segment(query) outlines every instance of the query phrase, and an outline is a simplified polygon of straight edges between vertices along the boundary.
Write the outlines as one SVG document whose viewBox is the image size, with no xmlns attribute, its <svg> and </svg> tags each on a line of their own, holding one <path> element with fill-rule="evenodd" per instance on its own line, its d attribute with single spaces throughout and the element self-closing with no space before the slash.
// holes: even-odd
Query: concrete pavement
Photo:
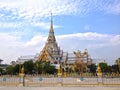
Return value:
<svg viewBox="0 0 120 90">
<path fill-rule="evenodd" d="M 101 87 L 97 86 L 99 87 L 0 87 L 0 90 L 120 90 L 120 87 L 119 86 L 115 87 Z"/>
</svg>

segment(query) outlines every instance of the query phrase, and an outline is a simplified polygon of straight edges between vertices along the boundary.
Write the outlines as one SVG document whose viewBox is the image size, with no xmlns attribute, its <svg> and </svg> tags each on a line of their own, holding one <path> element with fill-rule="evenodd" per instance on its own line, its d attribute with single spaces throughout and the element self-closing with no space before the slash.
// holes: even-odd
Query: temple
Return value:
<svg viewBox="0 0 120 90">
<path fill-rule="evenodd" d="M 61 52 L 60 48 L 57 43 L 56 40 L 54 33 L 53 27 L 52 14 L 51 15 L 51 23 L 49 33 L 46 44 L 45 45 L 43 49 L 40 53 L 40 54 L 37 59 L 37 61 L 41 61 L 39 60 L 45 61 L 49 61 L 53 64 L 56 63 L 56 64 L 60 63 L 60 59 L 62 58 L 62 53 L 61 55 L 62 51 Z"/>
<path fill-rule="evenodd" d="M 15 62 L 18 64 L 21 64 L 25 62 L 26 61 L 34 60 L 32 61 L 36 62 L 43 61 L 47 62 L 51 62 L 49 63 L 57 67 L 58 66 L 60 66 L 63 70 L 67 70 L 67 68 L 71 69 L 73 72 L 75 69 L 74 63 L 75 65 L 75 63 L 79 63 L 80 65 L 80 63 L 85 67 L 87 67 L 87 65 L 91 65 L 92 64 L 92 60 L 89 54 L 87 49 L 84 50 L 84 52 L 79 51 L 81 50 L 70 52 L 66 52 L 60 49 L 60 48 L 57 43 L 54 32 L 53 26 L 52 13 L 51 16 L 51 20 L 49 32 L 48 37 L 45 44 L 43 48 L 40 52 L 41 53 L 39 53 L 35 55 L 22 56 L 18 58 L 19 59 Z"/>
<path fill-rule="evenodd" d="M 92 63 L 92 60 L 91 60 L 87 50 L 86 48 L 85 50 L 82 54 L 82 52 L 78 50 L 79 51 L 74 51 L 73 53 L 63 52 L 63 50 L 61 50 L 56 41 L 56 39 L 54 33 L 53 25 L 52 14 L 51 15 L 51 21 L 49 33 L 47 40 L 44 47 L 40 53 L 37 59 L 35 60 L 37 61 L 41 61 L 39 60 L 44 61 L 48 61 L 52 64 L 60 64 L 64 69 L 64 67 L 72 65 L 71 68 L 72 68 L 74 62 L 77 61 L 81 60 L 85 62 L 86 64 L 87 65 L 88 65 Z"/>
</svg>

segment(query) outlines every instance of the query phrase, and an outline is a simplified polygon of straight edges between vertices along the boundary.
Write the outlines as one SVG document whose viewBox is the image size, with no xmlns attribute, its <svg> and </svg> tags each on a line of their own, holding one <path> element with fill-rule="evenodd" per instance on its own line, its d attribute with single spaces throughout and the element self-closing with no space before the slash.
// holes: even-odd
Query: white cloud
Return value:
<svg viewBox="0 0 120 90">
<path fill-rule="evenodd" d="M 103 37 L 102 40 L 103 42 L 102 43 L 98 43 L 97 45 L 97 43 L 92 45 L 91 43 L 89 46 L 89 48 L 96 49 L 97 48 L 110 47 L 118 47 L 120 44 L 120 35 L 110 35 L 106 38 L 108 39 L 106 41 Z M 97 38 L 96 40 L 98 40 Z"/>
<path fill-rule="evenodd" d="M 72 38 L 76 38 L 80 40 L 96 40 L 97 39 L 102 40 L 104 37 L 104 40 L 108 39 L 108 36 L 110 39 L 111 36 L 107 34 L 102 34 L 90 32 L 86 32 L 88 33 L 78 33 L 74 34 L 62 35 L 58 36 L 58 38 L 68 38 L 66 37 Z"/>
<path fill-rule="evenodd" d="M 114 1 L 108 0 L 63 0 L 65 1 L 57 0 L 17 0 L 13 1 L 5 0 L 0 0 L 0 9 L 6 10 L 12 12 L 10 13 L 14 15 L 18 15 L 18 16 L 28 20 L 34 19 L 37 20 L 39 18 L 51 16 L 50 15 L 51 10 L 53 13 L 53 15 L 68 15 L 79 14 L 83 15 L 89 12 L 91 12 L 95 10 L 101 10 L 107 12 L 120 14 L 120 1 L 118 0 L 112 0 Z"/>
<path fill-rule="evenodd" d="M 49 15 L 52 9 L 52 12 L 55 14 L 61 13 L 62 14 L 67 14 L 76 13 L 77 7 L 76 8 L 77 1 L 73 2 L 71 2 L 68 0 L 63 1 L 59 0 L 50 0 L 52 1 L 46 0 L 47 1 L 41 0 L 20 0 L 22 1 L 17 0 L 13 2 L 11 1 L 4 1 L 0 2 L 0 8 L 4 8 L 13 12 L 13 14 L 17 14 L 21 17 L 28 18 L 34 18 L 44 16 L 49 16 Z M 12 4 L 9 4 L 10 3 Z"/>
<path fill-rule="evenodd" d="M 39 43 L 43 44 L 41 43 L 45 43 L 45 41 L 46 37 L 41 35 L 37 36 L 34 36 L 30 41 L 26 42 L 25 46 L 27 47 L 34 46 L 38 45 Z"/>
<path fill-rule="evenodd" d="M 8 33 L 0 33 L 0 42 L 1 42 L 0 46 L 9 46 L 14 45 L 12 46 L 16 45 L 18 45 L 14 43 L 19 43 L 16 41 L 20 38 L 18 37 L 12 36 Z"/>
<path fill-rule="evenodd" d="M 38 36 L 38 35 L 34 37 L 29 41 L 25 41 L 21 40 L 22 36 L 18 36 L 10 33 L 0 33 L 1 38 L 0 39 L 0 43 L 1 41 L 0 46 L 0 58 L 4 60 L 4 63 L 9 63 L 13 60 L 18 60 L 16 59 L 22 55 L 32 55 L 32 54 L 34 55 L 39 52 L 40 52 L 41 48 L 42 50 L 43 45 L 45 42 L 46 37 L 41 35 Z"/>
<path fill-rule="evenodd" d="M 118 35 L 114 36 L 114 37 L 110 39 L 110 42 L 114 45 L 120 45 L 120 35 Z"/>
<path fill-rule="evenodd" d="M 20 51 L 19 53 L 20 47 L 22 47 L 23 46 L 21 42 L 19 42 L 19 37 L 16 37 L 11 35 L 7 33 L 0 33 L 0 43 L 1 41 L 0 46 L 0 58 L 3 58 L 3 61 L 4 59 L 6 63 L 9 63 L 11 59 L 12 61 L 12 59 L 15 60 L 14 58 L 19 55 Z"/>
<path fill-rule="evenodd" d="M 115 1 L 111 4 L 110 4 L 104 8 L 108 13 L 119 14 L 120 14 L 120 0 L 113 0 Z"/>
</svg>

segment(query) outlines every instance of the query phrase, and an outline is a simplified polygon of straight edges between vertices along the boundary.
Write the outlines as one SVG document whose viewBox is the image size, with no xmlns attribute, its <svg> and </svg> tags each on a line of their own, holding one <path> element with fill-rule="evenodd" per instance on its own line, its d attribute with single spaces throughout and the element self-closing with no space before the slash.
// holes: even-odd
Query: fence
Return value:
<svg viewBox="0 0 120 90">
<path fill-rule="evenodd" d="M 120 86 L 120 79 L 119 75 L 118 77 L 108 77 L 98 78 L 95 76 L 96 77 L 91 76 L 93 77 L 82 77 L 78 76 L 74 77 L 76 76 L 72 77 L 59 77 L 49 76 L 51 75 L 47 76 L 34 76 L 28 75 L 24 77 L 14 76 L 0 76 L 0 86 L 96 86 L 100 85 L 105 86 Z"/>
<path fill-rule="evenodd" d="M 18 86 L 20 82 L 20 78 L 17 76 L 0 76 L 0 86 Z"/>
</svg>

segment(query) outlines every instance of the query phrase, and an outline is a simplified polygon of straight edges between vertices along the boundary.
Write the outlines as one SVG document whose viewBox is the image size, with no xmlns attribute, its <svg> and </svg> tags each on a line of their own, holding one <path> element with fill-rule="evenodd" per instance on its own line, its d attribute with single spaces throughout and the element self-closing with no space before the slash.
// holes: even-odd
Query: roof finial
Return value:
<svg viewBox="0 0 120 90">
<path fill-rule="evenodd" d="M 51 25 L 52 23 L 52 11 L 51 13 Z"/>
<path fill-rule="evenodd" d="M 50 32 L 54 32 L 53 29 L 53 24 L 52 15 L 52 11 L 51 14 L 51 23 L 50 28 Z"/>
</svg>

